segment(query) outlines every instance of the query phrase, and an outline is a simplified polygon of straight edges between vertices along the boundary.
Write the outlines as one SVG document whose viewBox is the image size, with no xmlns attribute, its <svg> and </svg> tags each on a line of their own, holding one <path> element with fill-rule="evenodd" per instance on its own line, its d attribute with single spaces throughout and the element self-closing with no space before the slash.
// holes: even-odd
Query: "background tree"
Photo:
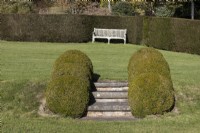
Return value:
<svg viewBox="0 0 200 133">
<path fill-rule="evenodd" d="M 177 12 L 179 12 L 178 14 L 176 13 L 176 17 L 181 17 L 188 18 L 190 17 L 191 19 L 198 18 L 200 17 L 200 0 L 146 0 L 147 2 L 148 3 L 152 3 L 148 5 L 150 5 L 152 6 L 151 9 L 152 15 L 156 15 L 155 13 L 157 8 L 160 11 L 162 11 L 157 14 L 161 14 L 161 12 L 166 13 L 169 9 L 173 11 L 174 9 Z M 164 14 L 161 16 L 165 16 Z M 166 11 L 163 11 L 164 10 Z"/>
</svg>

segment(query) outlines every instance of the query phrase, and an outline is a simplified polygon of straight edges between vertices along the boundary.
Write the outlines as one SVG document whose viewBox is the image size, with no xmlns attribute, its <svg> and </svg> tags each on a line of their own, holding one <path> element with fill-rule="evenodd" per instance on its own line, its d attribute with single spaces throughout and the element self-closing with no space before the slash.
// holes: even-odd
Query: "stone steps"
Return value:
<svg viewBox="0 0 200 133">
<path fill-rule="evenodd" d="M 122 91 L 124 92 L 118 91 L 95 91 L 97 92 L 92 92 L 93 95 L 95 99 L 127 99 L 128 92 Z"/>
<path fill-rule="evenodd" d="M 96 88 L 110 88 L 108 87 L 113 88 L 117 87 L 118 88 L 123 87 L 127 87 L 128 85 L 128 83 L 126 82 L 98 82 L 94 83 Z"/>
<path fill-rule="evenodd" d="M 96 88 L 96 91 L 128 91 L 128 87 L 98 87 L 100 88 Z"/>
<path fill-rule="evenodd" d="M 95 102 L 128 102 L 128 99 L 109 99 L 103 98 L 105 99 L 95 99 Z"/>
<path fill-rule="evenodd" d="M 130 106 L 129 108 L 128 102 L 95 102 L 94 104 L 89 106 L 88 109 L 90 111 L 130 111 Z"/>
<path fill-rule="evenodd" d="M 127 85 L 128 86 L 127 82 L 100 82 L 96 83 L 95 84 L 96 89 L 92 92 L 92 94 L 94 98 L 94 102 L 88 107 L 88 111 L 86 117 L 82 119 L 106 119 L 110 120 L 119 119 L 119 120 L 126 119 L 133 119 L 133 117 L 131 113 L 130 108 L 128 104 L 128 89 Z"/>
<path fill-rule="evenodd" d="M 115 117 L 117 116 L 112 117 L 108 116 L 109 117 L 105 116 L 101 116 L 99 117 L 84 117 L 80 120 L 85 120 L 100 121 L 120 121 L 118 122 L 125 121 L 131 121 L 138 120 L 138 119 L 132 116 L 123 116 Z"/>
<path fill-rule="evenodd" d="M 98 112 L 93 111 L 89 111 L 87 114 L 88 116 L 93 117 L 124 117 L 131 116 L 131 112 L 129 111 L 125 112 L 127 111 L 122 112 L 124 111 L 114 111 L 116 112 L 110 111 L 106 111 L 102 112 L 98 111 Z"/>
</svg>

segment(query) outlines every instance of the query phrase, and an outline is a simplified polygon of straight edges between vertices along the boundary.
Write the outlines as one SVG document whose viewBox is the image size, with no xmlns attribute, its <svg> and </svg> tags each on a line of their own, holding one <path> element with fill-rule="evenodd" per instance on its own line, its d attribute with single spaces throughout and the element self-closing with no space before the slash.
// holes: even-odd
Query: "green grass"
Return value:
<svg viewBox="0 0 200 133">
<path fill-rule="evenodd" d="M 87 43 L 80 44 L 48 43 L 13 42 L 0 41 L 0 68 L 1 72 L 0 83 L 1 113 L 0 112 L 2 126 L 1 127 L 2 132 L 52 132 L 68 132 L 78 133 L 82 132 L 91 133 L 105 133 L 144 132 L 199 132 L 200 128 L 200 68 L 200 56 L 182 53 L 171 52 L 165 51 L 161 51 L 168 62 L 170 66 L 172 78 L 176 94 L 177 103 L 176 106 L 178 113 L 173 112 L 160 116 L 148 116 L 147 118 L 136 121 L 128 122 L 111 122 L 101 121 L 103 122 L 74 120 L 67 118 L 55 118 L 41 117 L 37 115 L 37 112 L 39 104 L 39 99 L 43 94 L 45 90 L 51 74 L 53 64 L 56 58 L 65 51 L 71 49 L 78 49 L 86 53 L 92 60 L 94 67 L 94 72 L 100 75 L 100 80 L 110 79 L 115 80 L 127 80 L 127 68 L 129 59 L 135 51 L 143 47 L 144 46 L 114 44 L 93 43 L 95 44 Z"/>
<path fill-rule="evenodd" d="M 126 69 L 129 58 L 132 53 L 141 47 L 133 47 L 130 45 L 124 45 L 126 46 L 121 45 L 113 46 L 115 45 L 95 44 L 68 44 L 46 43 L 31 43 L 5 42 L 1 42 L 1 46 L 3 50 L 2 55 L 3 66 L 2 71 L 2 75 L 4 80 L 27 79 L 48 79 L 52 70 L 52 66 L 56 58 L 65 51 L 71 49 L 78 49 L 86 53 L 91 59 L 93 63 L 95 72 L 101 75 L 101 79 L 112 79 L 125 80 L 127 77 Z"/>
</svg>

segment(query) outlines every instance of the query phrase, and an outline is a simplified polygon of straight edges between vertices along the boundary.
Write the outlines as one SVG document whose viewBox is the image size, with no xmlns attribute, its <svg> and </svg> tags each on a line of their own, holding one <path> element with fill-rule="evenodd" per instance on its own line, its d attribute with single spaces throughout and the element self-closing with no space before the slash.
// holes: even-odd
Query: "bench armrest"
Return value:
<svg viewBox="0 0 200 133">
<path fill-rule="evenodd" d="M 125 38 L 127 35 L 127 33 L 125 33 L 124 36 Z"/>
</svg>

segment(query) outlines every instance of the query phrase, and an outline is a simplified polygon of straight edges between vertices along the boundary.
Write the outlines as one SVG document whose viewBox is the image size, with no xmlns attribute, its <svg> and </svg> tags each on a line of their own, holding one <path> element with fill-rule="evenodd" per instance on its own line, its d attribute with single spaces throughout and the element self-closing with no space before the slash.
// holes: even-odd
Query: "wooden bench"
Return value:
<svg viewBox="0 0 200 133">
<path fill-rule="evenodd" d="M 124 44 L 126 44 L 126 38 L 127 30 L 125 29 L 106 29 L 94 28 L 92 39 L 93 44 L 96 38 L 103 39 L 108 39 L 108 44 L 110 44 L 110 40 L 113 39 L 120 39 L 124 40 Z"/>
</svg>

